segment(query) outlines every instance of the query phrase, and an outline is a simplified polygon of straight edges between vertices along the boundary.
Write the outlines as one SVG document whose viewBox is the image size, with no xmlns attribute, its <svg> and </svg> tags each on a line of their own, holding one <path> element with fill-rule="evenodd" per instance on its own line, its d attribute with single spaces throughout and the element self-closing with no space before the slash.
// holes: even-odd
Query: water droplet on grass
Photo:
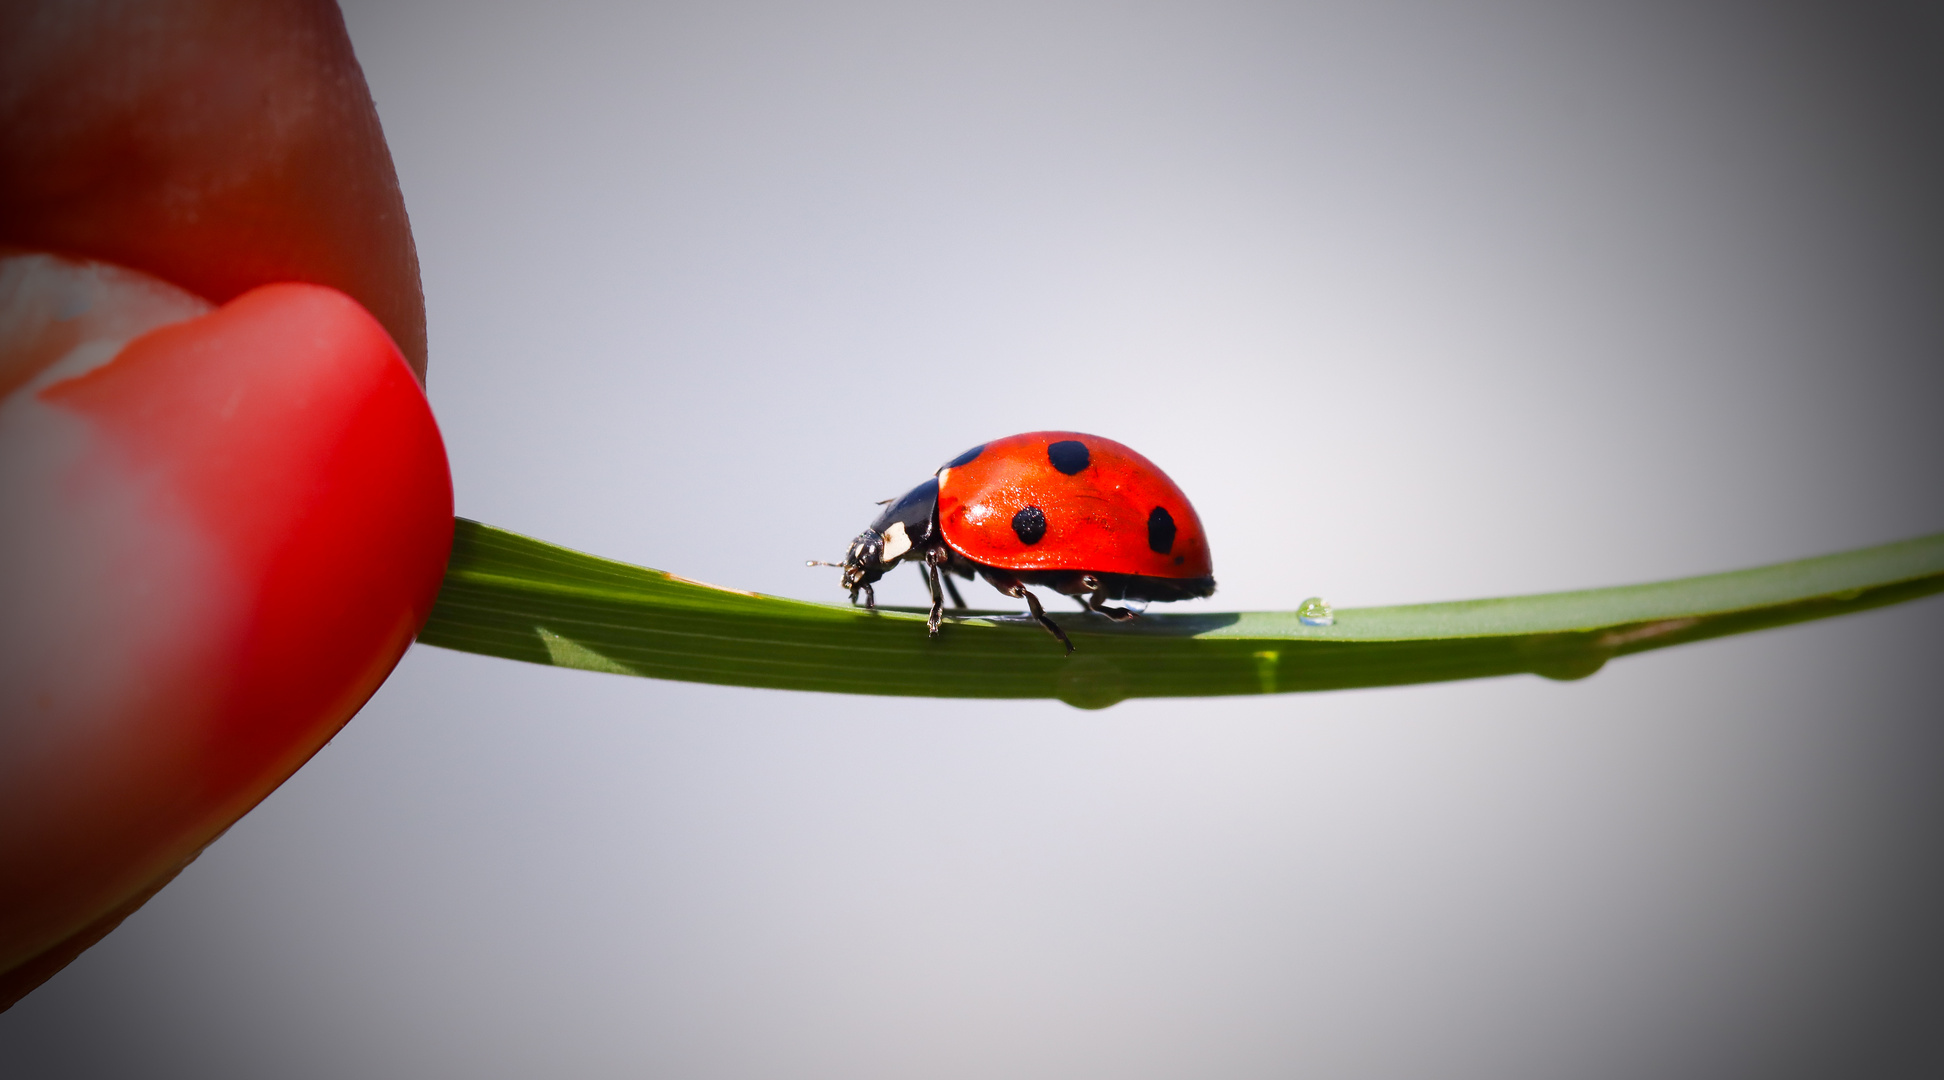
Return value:
<svg viewBox="0 0 1944 1080">
<path fill-rule="evenodd" d="M 1103 658 L 1082 653 L 1065 661 L 1055 682 L 1055 696 L 1073 707 L 1089 710 L 1103 709 L 1118 703 L 1128 697 L 1128 680 L 1118 665 Z"/>
<path fill-rule="evenodd" d="M 1334 612 L 1328 603 L 1319 597 L 1310 597 L 1302 602 L 1297 611 L 1299 622 L 1305 626 L 1326 627 L 1334 624 Z"/>
</svg>

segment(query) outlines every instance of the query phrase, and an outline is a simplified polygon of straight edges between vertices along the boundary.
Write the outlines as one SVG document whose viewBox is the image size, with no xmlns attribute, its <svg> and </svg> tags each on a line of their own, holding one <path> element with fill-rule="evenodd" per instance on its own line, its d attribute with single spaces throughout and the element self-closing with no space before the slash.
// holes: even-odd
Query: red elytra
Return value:
<svg viewBox="0 0 1944 1080">
<path fill-rule="evenodd" d="M 989 442 L 969 461 L 939 470 L 938 511 L 944 539 L 954 550 L 981 564 L 1013 571 L 1084 570 L 1167 579 L 1204 578 L 1213 574 L 1209 548 L 1199 517 L 1181 489 L 1147 458 L 1117 441 L 1082 433 L 1055 431 L 1027 433 Z M 1044 534 L 1030 543 L 1012 524 L 1027 508 L 1037 508 L 1045 521 Z M 1062 447 L 1061 467 L 1055 467 L 1053 447 Z"/>
<path fill-rule="evenodd" d="M 1086 433 L 1043 430 L 981 443 L 941 467 L 933 477 L 895 501 L 852 543 L 844 563 L 843 587 L 874 605 L 873 583 L 900 560 L 917 561 L 925 571 L 933 602 L 928 630 L 936 637 L 944 615 L 941 581 L 957 606 L 964 606 L 949 576 L 982 577 L 1005 595 L 1025 599 L 1036 620 L 1072 652 L 1073 644 L 1026 587 L 1033 584 L 1080 597 L 1084 608 L 1116 620 L 1133 619 L 1139 610 L 1106 605 L 1105 601 L 1170 601 L 1211 595 L 1215 587 L 1207 538 L 1193 506 L 1177 485 L 1148 459 L 1119 442 Z"/>
</svg>

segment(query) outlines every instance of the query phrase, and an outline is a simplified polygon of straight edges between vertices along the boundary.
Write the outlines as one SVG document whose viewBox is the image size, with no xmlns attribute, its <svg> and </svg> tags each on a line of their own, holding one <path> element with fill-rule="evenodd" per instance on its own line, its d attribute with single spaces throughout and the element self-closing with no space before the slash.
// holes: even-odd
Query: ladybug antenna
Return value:
<svg viewBox="0 0 1944 1080">
<path fill-rule="evenodd" d="M 845 564 L 841 563 L 816 560 L 807 560 L 805 564 L 808 567 L 816 567 L 821 566 L 843 568 Z"/>
</svg>

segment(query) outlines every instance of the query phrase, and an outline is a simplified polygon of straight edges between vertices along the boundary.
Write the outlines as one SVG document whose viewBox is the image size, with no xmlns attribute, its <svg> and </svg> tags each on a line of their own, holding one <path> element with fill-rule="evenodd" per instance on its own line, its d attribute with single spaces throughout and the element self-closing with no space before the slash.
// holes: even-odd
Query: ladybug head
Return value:
<svg viewBox="0 0 1944 1080">
<path fill-rule="evenodd" d="M 897 500 L 892 500 L 872 524 L 852 541 L 844 561 L 842 583 L 854 603 L 860 591 L 870 596 L 872 585 L 903 557 L 915 551 L 922 551 L 930 545 L 934 535 L 939 482 L 932 477 Z"/>
<path fill-rule="evenodd" d="M 883 537 L 874 530 L 868 529 L 852 541 L 843 564 L 842 587 L 848 590 L 851 600 L 855 602 L 859 593 L 881 578 L 887 569 L 882 557 L 884 549 Z"/>
</svg>

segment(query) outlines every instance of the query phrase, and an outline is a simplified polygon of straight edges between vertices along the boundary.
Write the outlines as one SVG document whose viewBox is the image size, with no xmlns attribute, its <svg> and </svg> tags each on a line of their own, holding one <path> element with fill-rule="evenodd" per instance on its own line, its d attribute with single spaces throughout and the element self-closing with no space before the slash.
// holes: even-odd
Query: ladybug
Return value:
<svg viewBox="0 0 1944 1080">
<path fill-rule="evenodd" d="M 1098 436 L 1062 430 L 1014 435 L 975 446 L 942 465 L 933 476 L 894 501 L 852 542 L 842 565 L 842 584 L 855 604 L 861 592 L 867 607 L 875 606 L 873 584 L 902 559 L 918 564 L 930 590 L 929 634 L 939 635 L 943 614 L 940 576 L 956 607 L 965 607 L 951 578 L 980 576 L 1006 596 L 1025 600 L 1034 619 L 1072 653 L 1073 644 L 1026 587 L 1040 586 L 1081 599 L 1081 607 L 1118 621 L 1135 618 L 1147 602 L 1207 597 L 1215 591 L 1210 554 L 1202 524 L 1186 496 L 1157 466 L 1127 446 Z"/>
</svg>

